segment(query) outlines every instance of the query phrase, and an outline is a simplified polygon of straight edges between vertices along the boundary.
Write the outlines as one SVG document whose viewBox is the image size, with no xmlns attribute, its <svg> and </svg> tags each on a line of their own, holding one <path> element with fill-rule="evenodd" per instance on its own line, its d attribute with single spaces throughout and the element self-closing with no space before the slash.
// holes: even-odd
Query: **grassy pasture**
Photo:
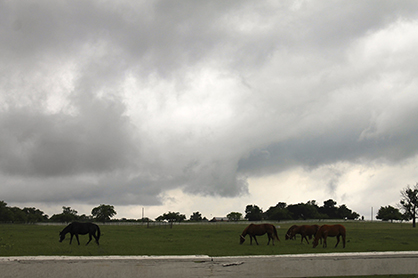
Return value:
<svg viewBox="0 0 418 278">
<path fill-rule="evenodd" d="M 93 240 L 88 246 L 84 246 L 88 239 L 87 235 L 80 236 L 80 247 L 74 237 L 72 245 L 69 245 L 69 233 L 63 243 L 58 242 L 58 234 L 65 226 L 22 225 L 4 224 L 0 225 L 0 256 L 27 256 L 48 255 L 84 256 L 129 255 L 198 255 L 221 256 L 264 255 L 314 253 L 335 252 L 405 251 L 413 251 L 418 250 L 418 228 L 414 229 L 410 223 L 363 222 L 343 222 L 347 230 L 347 239 L 346 248 L 342 249 L 342 244 L 335 248 L 336 238 L 328 238 L 328 248 L 324 248 L 320 245 L 314 249 L 311 244 L 301 243 L 299 234 L 296 240 L 285 240 L 284 236 L 287 230 L 293 223 L 273 223 L 277 226 L 280 240 L 275 246 L 267 245 L 267 235 L 258 237 L 259 245 L 249 245 L 249 236 L 243 245 L 239 245 L 239 236 L 247 224 L 217 224 L 175 225 L 171 228 L 167 226 L 153 226 L 149 227 L 136 225 L 99 225 L 102 233 L 98 247 Z"/>
</svg>

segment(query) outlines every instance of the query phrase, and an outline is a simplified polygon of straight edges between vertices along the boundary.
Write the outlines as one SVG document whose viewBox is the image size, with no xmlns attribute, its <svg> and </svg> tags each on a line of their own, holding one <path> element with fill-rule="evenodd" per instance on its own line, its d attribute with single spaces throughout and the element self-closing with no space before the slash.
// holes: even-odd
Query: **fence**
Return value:
<svg viewBox="0 0 418 278">
<path fill-rule="evenodd" d="M 391 252 L 337 253 L 265 256 L 210 257 L 206 256 L 122 256 L 86 257 L 0 257 L 0 272 L 2 277 L 6 278 L 11 277 L 15 278 L 28 277 L 58 277 L 62 278 L 87 277 L 91 278 L 124 277 L 128 278 L 137 277 L 264 277 L 316 277 L 341 276 L 418 274 L 418 252 Z"/>
</svg>

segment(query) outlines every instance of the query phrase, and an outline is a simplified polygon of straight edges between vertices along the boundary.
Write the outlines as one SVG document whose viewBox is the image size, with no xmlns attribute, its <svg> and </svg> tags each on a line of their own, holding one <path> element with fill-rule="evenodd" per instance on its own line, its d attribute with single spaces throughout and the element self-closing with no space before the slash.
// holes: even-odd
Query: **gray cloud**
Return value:
<svg viewBox="0 0 418 278">
<path fill-rule="evenodd" d="M 3 131 L 0 136 L 2 143 L 0 164 L 2 173 L 14 176 L 42 176 L 46 177 L 63 176 L 86 173 L 100 173 L 128 167 L 137 151 L 129 132 L 129 124 L 120 113 L 124 111 L 115 103 L 105 104 L 99 101 L 90 104 L 86 113 L 82 112 L 78 116 L 61 115 L 63 114 L 47 115 L 40 112 L 24 109 L 10 109 L 2 115 L 0 122 L 0 129 Z"/>
<path fill-rule="evenodd" d="M 74 201 L 145 205 L 160 204 L 165 191 L 179 189 L 192 194 L 235 197 L 248 194 L 248 178 L 280 173 L 299 167 L 310 170 L 342 162 L 364 165 L 378 161 L 390 164 L 403 162 L 416 156 L 418 147 L 415 140 L 418 130 L 413 118 L 417 114 L 416 35 L 418 6 L 414 0 L 395 4 L 390 1 L 323 2 L 319 1 L 282 1 L 275 3 L 246 1 L 234 2 L 159 1 L 147 2 L 124 1 L 116 3 L 75 1 L 71 2 L 20 1 L 0 3 L 0 122 L 0 176 L 3 198 L 11 202 L 33 201 L 55 203 Z M 324 187 L 335 193 L 342 173 L 338 170 L 324 181 Z M 32 194 L 20 195 L 23 188 Z"/>
</svg>

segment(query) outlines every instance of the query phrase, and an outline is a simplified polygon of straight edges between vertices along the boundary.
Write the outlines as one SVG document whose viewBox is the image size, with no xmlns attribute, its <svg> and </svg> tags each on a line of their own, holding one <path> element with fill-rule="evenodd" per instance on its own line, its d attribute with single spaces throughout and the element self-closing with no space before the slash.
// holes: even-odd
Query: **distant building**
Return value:
<svg viewBox="0 0 418 278">
<path fill-rule="evenodd" d="M 229 219 L 226 217 L 214 217 L 209 221 L 212 222 L 229 222 Z"/>
</svg>

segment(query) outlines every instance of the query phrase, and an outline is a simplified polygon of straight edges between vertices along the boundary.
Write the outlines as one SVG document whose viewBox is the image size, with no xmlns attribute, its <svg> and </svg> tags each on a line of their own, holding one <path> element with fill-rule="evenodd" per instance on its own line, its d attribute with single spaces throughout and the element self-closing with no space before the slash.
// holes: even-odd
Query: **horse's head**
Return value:
<svg viewBox="0 0 418 278">
<path fill-rule="evenodd" d="M 59 238 L 59 242 L 62 242 L 65 238 L 65 234 L 62 232 L 59 233 L 60 240 Z"/>
<path fill-rule="evenodd" d="M 291 239 L 291 237 L 289 233 L 288 232 L 285 236 L 285 240 Z"/>
<path fill-rule="evenodd" d="M 240 235 L 240 244 L 243 244 L 245 240 L 245 237 L 242 235 Z"/>
<path fill-rule="evenodd" d="M 314 248 L 318 245 L 318 241 L 319 241 L 316 237 L 313 242 L 313 248 Z"/>
</svg>

